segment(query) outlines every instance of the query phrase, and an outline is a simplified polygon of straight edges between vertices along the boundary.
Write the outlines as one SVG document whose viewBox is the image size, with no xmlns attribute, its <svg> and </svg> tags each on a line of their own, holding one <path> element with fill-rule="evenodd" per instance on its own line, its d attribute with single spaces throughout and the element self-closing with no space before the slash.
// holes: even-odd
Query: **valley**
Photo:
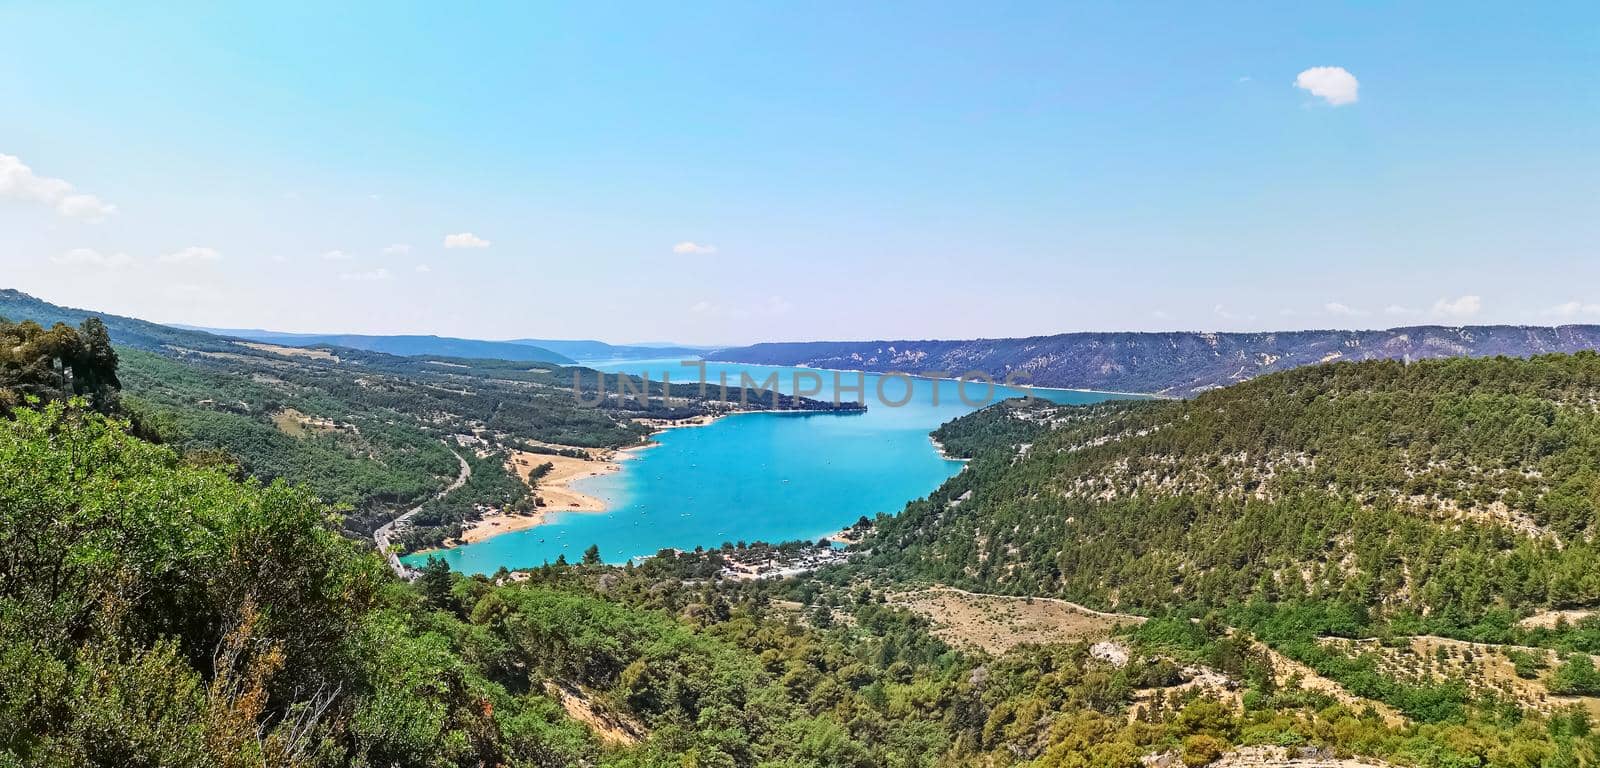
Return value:
<svg viewBox="0 0 1600 768">
<path fill-rule="evenodd" d="M 526 765 L 642 765 L 712 754 L 732 765 L 1327 766 L 1349 757 L 1404 766 L 1519 765 L 1513 754 L 1582 761 L 1595 752 L 1586 725 L 1600 713 L 1600 574 L 1594 548 L 1600 354 L 1322 364 L 1276 373 L 1179 401 L 1040 390 L 974 410 L 944 381 L 904 406 L 827 414 L 828 389 L 788 413 L 742 413 L 731 397 L 707 397 L 656 362 L 625 361 L 592 368 L 240 341 L 107 316 L 102 330 L 10 326 L 2 390 L 11 415 L 0 422 L 0 544 L 19 557 L 0 573 L 0 675 L 69 657 L 65 675 L 116 676 L 159 707 L 140 715 L 33 680 L 17 685 L 69 716 L 65 726 L 8 708 L 0 744 L 15 751 L 26 737 L 88 759 L 94 742 L 174 754 L 197 740 L 137 748 L 127 739 L 91 742 L 95 712 L 118 711 L 133 729 L 202 722 L 205 746 L 313 766 L 294 729 L 310 728 L 328 751 L 390 762 L 491 762 L 513 753 Z M 685 538 L 676 548 L 617 520 L 673 510 Z M 7 317 L 73 320 L 79 313 L 7 293 Z M 658 407 L 607 394 L 590 410 L 571 402 L 626 382 L 658 395 Z M 131 664 L 204 693 L 159 694 Z M 706 362 L 709 372 L 763 378 L 774 369 Z M 78 646 L 121 642 L 132 656 L 81 657 Z M 897 456 L 933 470 L 922 476 L 880 461 Z M 252 722 L 266 736 L 237 739 L 236 722 Z M 563 393 L 559 376 L 593 385 Z"/>
</svg>

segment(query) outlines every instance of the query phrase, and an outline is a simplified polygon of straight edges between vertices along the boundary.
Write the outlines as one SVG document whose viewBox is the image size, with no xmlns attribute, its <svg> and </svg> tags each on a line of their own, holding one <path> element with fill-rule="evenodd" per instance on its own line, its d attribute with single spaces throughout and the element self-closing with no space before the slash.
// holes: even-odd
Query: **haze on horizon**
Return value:
<svg viewBox="0 0 1600 768">
<path fill-rule="evenodd" d="M 1233 330 L 1600 322 L 1600 6 L 1570 2 L 1486 9 L 1439 2 L 1392 6 L 1063 7 L 1057 3 L 778 7 L 732 3 L 619 7 L 321 7 L 307 2 L 240 8 L 180 3 L 153 9 L 82 3 L 0 5 L 0 105 L 0 283 L 63 304 L 176 323 L 295 332 L 412 333 L 495 339 L 527 337 L 721 344 L 776 340 L 1032 336 L 1082 330 Z"/>
</svg>

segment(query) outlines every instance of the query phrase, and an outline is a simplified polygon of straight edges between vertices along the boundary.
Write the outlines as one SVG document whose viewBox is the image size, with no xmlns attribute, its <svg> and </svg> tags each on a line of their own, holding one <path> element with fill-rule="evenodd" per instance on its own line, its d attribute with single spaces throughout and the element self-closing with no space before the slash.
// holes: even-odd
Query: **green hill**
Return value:
<svg viewBox="0 0 1600 768">
<path fill-rule="evenodd" d="M 417 531 L 408 541 L 415 545 L 443 540 L 481 504 L 504 506 L 522 503 L 529 490 L 504 467 L 503 452 L 509 449 L 560 450 L 549 446 L 613 448 L 636 444 L 650 431 L 635 419 L 681 418 L 739 406 L 736 391 L 726 403 L 702 397 L 695 385 L 674 385 L 670 405 L 661 400 L 662 387 L 627 377 L 553 364 L 436 356 L 403 357 L 342 347 L 301 348 L 234 339 L 107 314 L 58 306 L 12 290 L 0 290 L 0 319 L 77 325 L 90 316 L 101 319 L 120 357 L 121 402 L 145 434 L 184 450 L 239 465 L 240 472 L 270 481 L 279 477 L 310 487 L 321 499 L 348 506 L 350 529 L 365 533 L 407 508 L 429 499 L 458 476 L 458 453 L 474 463 L 473 482 L 436 503 L 415 522 L 435 530 Z M 647 403 L 617 396 L 622 378 L 654 395 Z M 575 381 L 587 398 L 602 386 L 610 395 L 596 407 L 582 407 L 574 396 Z"/>
<path fill-rule="evenodd" d="M 434 560 L 413 585 L 394 579 L 376 552 L 338 533 L 338 515 L 305 484 L 263 483 L 205 451 L 180 451 L 134 436 L 125 415 L 147 424 L 157 413 L 137 395 L 140 366 L 204 389 L 230 378 L 301 395 L 307 408 L 348 388 L 393 392 L 381 405 L 396 423 L 427 387 L 466 396 L 494 381 L 538 383 L 524 363 L 456 362 L 452 379 L 425 378 L 417 362 L 367 353 L 302 369 L 248 368 L 226 347 L 198 357 L 224 367 L 190 369 L 191 352 L 107 351 L 99 325 L 47 330 L 23 322 L 0 332 L 0 718 L 0 766 L 720 766 L 776 768 L 999 766 L 1132 768 L 1148 763 L 1204 767 L 1240 745 L 1267 746 L 1323 765 L 1346 753 L 1418 766 L 1587 766 L 1600 752 L 1587 712 L 1598 705 L 1600 630 L 1589 623 L 1520 630 L 1508 620 L 1535 607 L 1585 603 L 1594 559 L 1570 473 L 1592 465 L 1596 356 L 1441 364 L 1337 366 L 1275 377 L 1187 402 L 1118 403 L 1082 408 L 1012 402 L 942 428 L 947 447 L 975 456 L 970 470 L 870 535 L 873 559 L 794 579 L 726 579 L 724 568 L 766 545 L 662 555 L 620 567 L 586 561 L 463 579 Z M 1062 622 L 1058 635 L 992 652 L 948 645 L 940 621 L 896 606 L 925 576 L 1011 592 L 1068 594 L 1157 616 Z M 1396 634 L 1431 627 L 1522 645 L 1433 644 L 1422 660 Z M 1069 619 L 1081 610 L 1054 604 L 1037 606 Z M 1483 677 L 1515 668 L 1516 685 Z M 1284 671 L 1278 651 L 1309 665 Z M 985 608 L 1005 627 L 1000 599 Z"/>
<path fill-rule="evenodd" d="M 1106 606 L 1147 612 L 1303 597 L 1341 601 L 1382 617 L 1409 617 L 1446 630 L 1546 609 L 1600 604 L 1600 558 L 1595 546 L 1600 475 L 1600 355 L 1582 353 L 1572 356 L 1339 364 L 1292 370 L 1182 401 L 1121 402 L 1085 407 L 1008 403 L 967 416 L 935 433 L 952 449 L 978 457 L 964 473 L 896 519 L 882 521 L 877 543 L 894 564 L 947 580 L 1015 593 L 1058 595 Z"/>
</svg>

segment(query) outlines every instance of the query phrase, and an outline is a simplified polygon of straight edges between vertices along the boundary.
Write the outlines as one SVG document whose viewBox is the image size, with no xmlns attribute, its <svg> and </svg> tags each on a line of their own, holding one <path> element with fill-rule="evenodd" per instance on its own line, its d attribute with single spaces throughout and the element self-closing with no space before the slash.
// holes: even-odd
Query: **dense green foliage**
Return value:
<svg viewBox="0 0 1600 768">
<path fill-rule="evenodd" d="M 1247 600 L 1332 600 L 1359 607 L 1358 629 L 1381 617 L 1441 632 L 1463 632 L 1482 622 L 1500 622 L 1539 609 L 1600 603 L 1600 552 L 1596 552 L 1594 500 L 1600 499 L 1600 418 L 1591 404 L 1600 391 L 1600 355 L 1399 363 L 1336 364 L 1278 374 L 1185 401 L 1119 403 L 1029 411 L 1035 418 L 1054 411 L 1053 428 L 1019 458 L 1016 450 L 990 450 L 933 496 L 882 522 L 877 538 L 882 564 L 954 582 L 1009 592 L 1058 595 L 1102 605 L 1156 612 L 1239 604 Z M 1002 406 L 947 432 L 1009 434 L 984 422 L 1014 418 L 1015 411 Z"/>
<path fill-rule="evenodd" d="M 933 431 L 930 435 L 942 448 L 946 455 L 957 458 L 970 459 L 985 454 L 1014 451 L 1020 446 L 1030 444 L 1050 429 L 1049 418 L 1060 411 L 1047 401 L 1032 399 L 1009 399 L 997 403 L 992 407 L 946 423 Z"/>
<path fill-rule="evenodd" d="M 1122 667 L 1095 657 L 1083 642 L 1018 648 L 998 658 L 958 652 L 930 634 L 928 620 L 889 605 L 857 568 L 834 568 L 805 580 L 739 582 L 717 580 L 727 549 L 658 556 L 641 564 L 548 566 L 515 578 L 461 578 L 434 561 L 412 587 L 394 581 L 375 554 L 338 535 L 338 519 L 306 489 L 235 478 L 236 467 L 132 438 L 123 422 L 59 401 L 44 409 L 18 408 L 0 428 L 0 634 L 0 765 L 190 765 L 827 766 L 1136 766 L 1142 755 L 1168 751 L 1197 767 L 1239 744 L 1272 744 L 1365 754 L 1423 766 L 1583 765 L 1597 758 L 1587 716 L 1565 710 L 1546 716 L 1467 699 L 1451 688 L 1395 684 L 1363 661 L 1323 654 L 1316 633 L 1360 631 L 1376 614 L 1322 595 L 1277 604 L 1256 598 L 1192 621 L 1181 617 L 1147 623 L 1123 639 L 1132 660 Z M 1402 726 L 1275 679 L 1253 636 L 1298 653 L 1368 698 L 1392 703 L 1421 723 Z M 1240 681 L 1242 708 L 1186 685 L 1198 664 Z M 1067 425 L 1132 419 L 1138 408 L 1036 414 Z M 1590 686 L 1595 671 L 1573 656 L 1555 673 L 1560 685 Z M 1549 636 L 1585 643 L 1584 628 L 1557 628 Z M 1011 465 L 1010 451 L 974 463 Z M 977 494 L 948 511 L 982 503 Z"/>
<path fill-rule="evenodd" d="M 466 523 L 478 519 L 485 507 L 525 513 L 535 509 L 535 498 L 529 486 L 505 469 L 507 459 L 502 452 L 492 451 L 481 457 L 474 451 L 465 451 L 460 454 L 470 469 L 470 475 L 464 484 L 438 498 L 425 502 L 417 514 L 410 519 L 411 524 L 398 540 L 404 550 L 410 551 L 443 545 L 446 540 L 459 537 Z M 529 477 L 536 481 L 536 475 L 543 474 L 536 469 Z"/>
<path fill-rule="evenodd" d="M 49 331 L 31 323 L 0 326 L 0 390 L 19 403 L 23 397 L 80 394 L 109 409 L 120 376 L 125 408 L 145 435 L 221 463 L 236 463 L 241 472 L 268 481 L 281 478 L 309 487 L 321 498 L 350 508 L 346 522 L 352 531 L 366 533 L 405 509 L 430 499 L 456 477 L 458 463 L 449 446 L 460 437 L 491 450 L 532 445 L 612 448 L 638 443 L 651 430 L 634 420 L 683 418 L 739 406 L 739 389 L 725 403 L 687 383 L 666 387 L 625 376 L 545 363 L 441 356 L 405 357 L 341 347 L 302 350 L 258 344 L 126 318 L 59 307 L 14 291 L 0 289 L 0 317 L 48 323 L 83 324 L 80 332 L 60 325 Z M 503 464 L 484 462 L 474 474 L 474 487 L 451 495 L 454 512 L 435 516 L 448 525 L 472 517 L 474 505 L 522 498 L 511 486 L 518 483 Z M 425 540 L 443 539 L 443 529 L 417 533 Z M 789 405 L 808 409 L 825 405 L 806 400 Z M 749 401 L 760 405 L 762 393 L 751 391 Z"/>
<path fill-rule="evenodd" d="M 1276 375 L 1184 402 L 1126 402 L 1077 407 L 1013 400 L 941 427 L 934 437 L 973 462 L 938 492 L 867 529 L 871 556 L 800 579 L 734 582 L 721 575 L 734 556 L 802 546 L 732 545 L 606 567 L 592 547 L 580 563 L 465 579 L 432 560 L 411 586 L 394 579 L 371 548 L 343 536 L 341 511 L 368 514 L 429 498 L 467 462 L 469 479 L 417 513 L 433 532 L 451 531 L 483 506 L 527 505 L 529 489 L 507 473 L 503 448 L 621 444 L 639 435 L 633 416 L 673 417 L 717 406 L 676 388 L 652 407 L 615 395 L 623 381 L 589 371 L 470 359 L 411 360 L 345 349 L 293 354 L 124 320 L 135 345 L 112 351 L 117 327 L 0 325 L 0 570 L 0 765 L 701 766 L 1133 766 L 1160 752 L 1197 768 L 1241 744 L 1267 744 L 1449 768 L 1595 765 L 1600 742 L 1581 706 L 1531 707 L 1456 679 L 1395 675 L 1380 651 L 1422 633 L 1516 646 L 1504 657 L 1517 676 L 1557 695 L 1600 696 L 1600 619 L 1522 626 L 1516 619 L 1538 610 L 1600 605 L 1594 506 L 1600 499 L 1600 356 L 1323 366 Z M 1119 636 L 1123 664 L 1078 641 L 1021 646 L 997 656 L 952 648 L 885 593 L 906 589 L 908 576 L 1012 594 L 1050 595 L 1157 617 Z M 1340 698 L 1276 672 L 1274 650 L 1341 684 Z M 599 408 L 578 408 L 559 380 L 574 376 L 583 393 L 611 392 Z M 1221 675 L 1221 689 L 1191 684 Z"/>
<path fill-rule="evenodd" d="M 925 623 L 858 591 L 842 609 L 850 624 L 822 632 L 771 611 L 776 584 L 688 585 L 682 579 L 716 566 L 717 553 L 670 558 L 638 568 L 543 568 L 527 584 L 498 586 L 485 579 L 464 580 L 430 565 L 414 590 L 391 581 L 380 560 L 338 536 L 326 507 L 287 485 L 236 481 L 217 468 L 190 465 L 170 450 L 132 438 L 107 418 L 55 404 L 43 412 L 21 409 L 0 428 L 0 545 L 11 555 L 0 568 L 0 760 L 32 765 L 741 765 L 796 766 L 933 765 L 965 755 L 1063 752 L 1084 735 L 1115 737 L 1093 747 L 1120 765 L 1143 746 L 1173 745 L 1197 732 L 1236 734 L 1244 721 L 1201 700 L 1173 700 L 1172 722 L 1130 725 L 1121 714 L 1141 680 L 1092 661 L 1081 647 L 1035 651 L 982 669 L 927 635 Z M 605 744 L 563 712 L 560 700 L 575 701 L 638 744 Z M 1034 732 L 1031 719 L 1043 707 L 1078 713 L 1046 736 Z M 1305 712 L 1273 726 L 1297 728 L 1314 741 L 1317 715 Z"/>
<path fill-rule="evenodd" d="M 118 359 L 103 323 L 93 318 L 84 319 L 77 330 L 59 322 L 48 330 L 30 320 L 12 324 L 0 316 L 0 416 L 29 401 L 56 402 L 75 396 L 85 397 L 92 406 L 102 411 L 114 411 L 120 383 L 117 376 Z"/>
</svg>

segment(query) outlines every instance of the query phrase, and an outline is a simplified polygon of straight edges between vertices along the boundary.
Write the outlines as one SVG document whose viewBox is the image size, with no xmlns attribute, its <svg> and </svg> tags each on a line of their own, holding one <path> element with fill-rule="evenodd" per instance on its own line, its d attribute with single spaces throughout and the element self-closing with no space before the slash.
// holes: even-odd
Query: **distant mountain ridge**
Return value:
<svg viewBox="0 0 1600 768">
<path fill-rule="evenodd" d="M 566 355 L 580 361 L 596 362 L 610 360 L 627 360 L 684 357 L 698 357 L 715 347 L 696 347 L 666 343 L 650 344 L 616 345 L 594 340 L 513 339 L 509 343 L 534 345 Z"/>
<path fill-rule="evenodd" d="M 435 355 L 451 357 L 565 364 L 574 364 L 576 359 L 548 348 L 520 342 L 504 342 L 424 335 L 308 334 L 279 332 L 257 329 L 219 329 L 191 326 L 174 325 L 174 327 L 255 341 L 298 347 L 333 346 L 404 356 Z"/>
<path fill-rule="evenodd" d="M 337 346 L 408 356 L 431 355 L 571 364 L 582 361 L 632 360 L 671 357 L 698 356 L 713 348 L 666 344 L 615 345 L 596 340 L 515 339 L 500 341 L 426 335 L 344 334 L 296 333 L 256 329 L 219 328 L 174 324 L 173 327 L 256 341 L 303 347 L 324 345 Z"/>
<path fill-rule="evenodd" d="M 1030 385 L 1188 396 L 1274 372 L 1323 362 L 1380 359 L 1415 360 L 1455 357 L 1528 356 L 1537 354 L 1600 349 L 1600 325 L 1550 326 L 1458 326 L 1417 326 L 1378 330 L 1316 330 L 1254 333 L 1171 332 L 1089 332 L 1007 339 L 767 343 L 719 350 L 706 355 L 709 360 L 772 365 L 793 365 L 878 372 L 983 372 L 1000 380 L 1013 373 Z"/>
</svg>

